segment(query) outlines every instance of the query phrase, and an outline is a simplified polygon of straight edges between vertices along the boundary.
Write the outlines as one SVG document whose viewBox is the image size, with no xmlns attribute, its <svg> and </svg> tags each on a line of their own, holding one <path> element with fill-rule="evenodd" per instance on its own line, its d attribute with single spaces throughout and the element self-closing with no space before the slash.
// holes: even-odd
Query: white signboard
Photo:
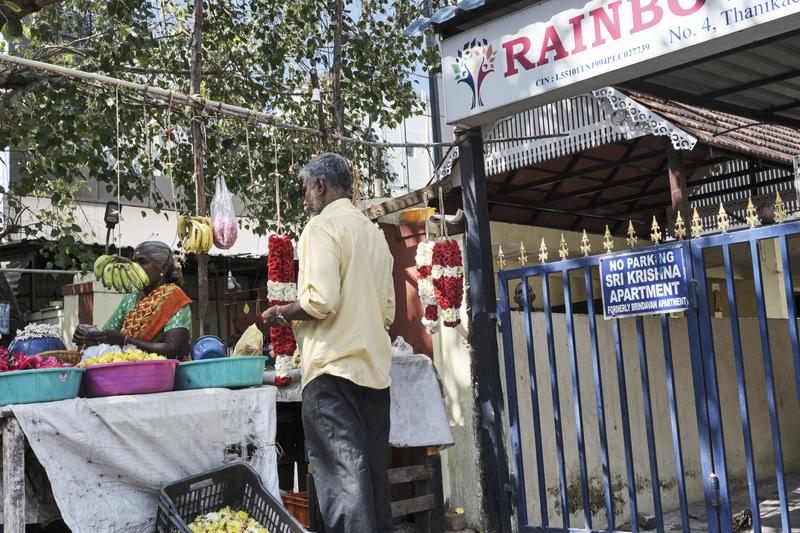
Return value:
<svg viewBox="0 0 800 533">
<path fill-rule="evenodd" d="M 447 39 L 442 44 L 442 69 L 445 86 L 447 123 L 474 126 L 526 109 L 641 76 L 800 27 L 800 0 L 582 0 L 548 0 Z"/>
</svg>

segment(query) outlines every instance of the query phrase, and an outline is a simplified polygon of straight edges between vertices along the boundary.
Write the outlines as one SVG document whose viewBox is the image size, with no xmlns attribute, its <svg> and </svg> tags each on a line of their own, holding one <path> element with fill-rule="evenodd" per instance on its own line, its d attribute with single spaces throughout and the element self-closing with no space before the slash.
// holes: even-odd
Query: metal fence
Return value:
<svg viewBox="0 0 800 533">
<path fill-rule="evenodd" d="M 498 284 L 514 493 L 520 532 L 703 529 L 724 533 L 751 526 L 757 533 L 767 526 L 789 533 L 793 471 L 800 470 L 800 445 L 794 428 L 800 426 L 800 348 L 792 271 L 798 272 L 800 221 L 756 227 L 757 220 L 751 217 L 753 227 L 652 246 L 653 250 L 681 248 L 684 252 L 691 295 L 689 308 L 682 314 L 604 320 L 600 307 L 598 265 L 614 253 L 570 257 L 562 238 L 562 261 L 547 262 L 544 248 L 541 264 L 499 271 Z M 513 309 L 511 284 L 521 283 L 520 309 Z M 717 278 L 724 288 L 713 292 L 709 283 Z M 533 291 L 540 298 L 533 310 Z M 777 220 L 785 218 L 779 203 Z"/>
</svg>

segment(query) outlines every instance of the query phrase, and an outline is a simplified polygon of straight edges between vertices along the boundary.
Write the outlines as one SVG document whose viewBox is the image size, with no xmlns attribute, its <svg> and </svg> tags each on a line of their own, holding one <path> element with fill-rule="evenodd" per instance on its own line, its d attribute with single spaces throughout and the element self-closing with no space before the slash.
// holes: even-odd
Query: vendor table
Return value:
<svg viewBox="0 0 800 533">
<path fill-rule="evenodd" d="M 63 520 L 73 532 L 139 533 L 153 529 L 159 488 L 164 484 L 238 460 L 247 460 L 260 475 L 269 491 L 278 496 L 275 411 L 277 391 L 274 387 L 264 386 L 240 390 L 214 389 L 92 399 L 78 399 L 47 403 L 9 406 L 0 411 L 3 434 L 3 467 L 4 533 L 21 533 L 25 531 L 25 438 L 46 472 Z"/>
<path fill-rule="evenodd" d="M 442 398 L 443 394 L 435 368 L 429 356 L 418 354 L 413 355 L 400 355 L 392 357 L 391 375 L 392 383 L 390 388 L 391 398 L 391 412 L 390 445 L 397 448 L 424 447 L 432 446 L 446 448 L 455 444 Z M 302 402 L 299 370 L 293 370 L 291 375 L 294 380 L 291 386 L 278 388 L 277 402 Z M 274 384 L 274 372 L 265 372 L 264 383 Z"/>
</svg>

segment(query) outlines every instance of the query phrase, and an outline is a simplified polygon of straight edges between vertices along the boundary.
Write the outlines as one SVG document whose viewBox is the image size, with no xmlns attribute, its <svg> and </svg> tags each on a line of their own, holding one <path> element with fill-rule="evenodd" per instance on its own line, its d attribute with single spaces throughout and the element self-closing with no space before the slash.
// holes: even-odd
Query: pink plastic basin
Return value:
<svg viewBox="0 0 800 533">
<path fill-rule="evenodd" d="M 102 364 L 86 367 L 82 383 L 83 391 L 82 395 L 89 398 L 109 396 L 163 392 L 172 391 L 174 386 L 175 371 L 179 361 L 172 359 L 162 360 L 138 361 Z"/>
</svg>

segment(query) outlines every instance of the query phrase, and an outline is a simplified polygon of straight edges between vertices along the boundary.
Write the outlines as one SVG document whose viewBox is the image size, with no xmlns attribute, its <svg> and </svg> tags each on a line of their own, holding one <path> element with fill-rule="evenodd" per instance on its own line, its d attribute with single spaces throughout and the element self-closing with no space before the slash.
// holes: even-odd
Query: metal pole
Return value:
<svg viewBox="0 0 800 533">
<path fill-rule="evenodd" d="M 429 73 L 428 77 L 430 98 L 431 125 L 432 127 L 432 139 L 434 143 L 440 143 L 442 139 L 441 122 L 439 104 L 439 96 L 437 75 L 434 73 Z M 434 145 L 433 152 L 434 166 L 438 166 L 443 157 L 442 150 L 440 145 Z M 432 13 L 432 0 L 426 0 L 425 9 L 425 16 L 430 17 Z M 435 47 L 434 39 L 430 36 L 426 36 L 426 47 L 430 49 Z"/>
<path fill-rule="evenodd" d="M 206 200 L 203 152 L 204 147 L 202 110 L 195 106 L 192 110 L 192 136 L 196 205 L 196 214 L 203 217 L 206 213 Z M 193 22 L 191 76 L 191 89 L 192 95 L 199 96 L 201 88 L 202 66 L 202 30 L 204 13 L 203 12 L 203 0 L 195 0 L 194 5 Z M 208 313 L 209 305 L 208 268 L 209 257 L 207 253 L 197 254 L 198 276 L 198 307 L 201 337 L 209 333 L 209 318 Z"/>
</svg>

